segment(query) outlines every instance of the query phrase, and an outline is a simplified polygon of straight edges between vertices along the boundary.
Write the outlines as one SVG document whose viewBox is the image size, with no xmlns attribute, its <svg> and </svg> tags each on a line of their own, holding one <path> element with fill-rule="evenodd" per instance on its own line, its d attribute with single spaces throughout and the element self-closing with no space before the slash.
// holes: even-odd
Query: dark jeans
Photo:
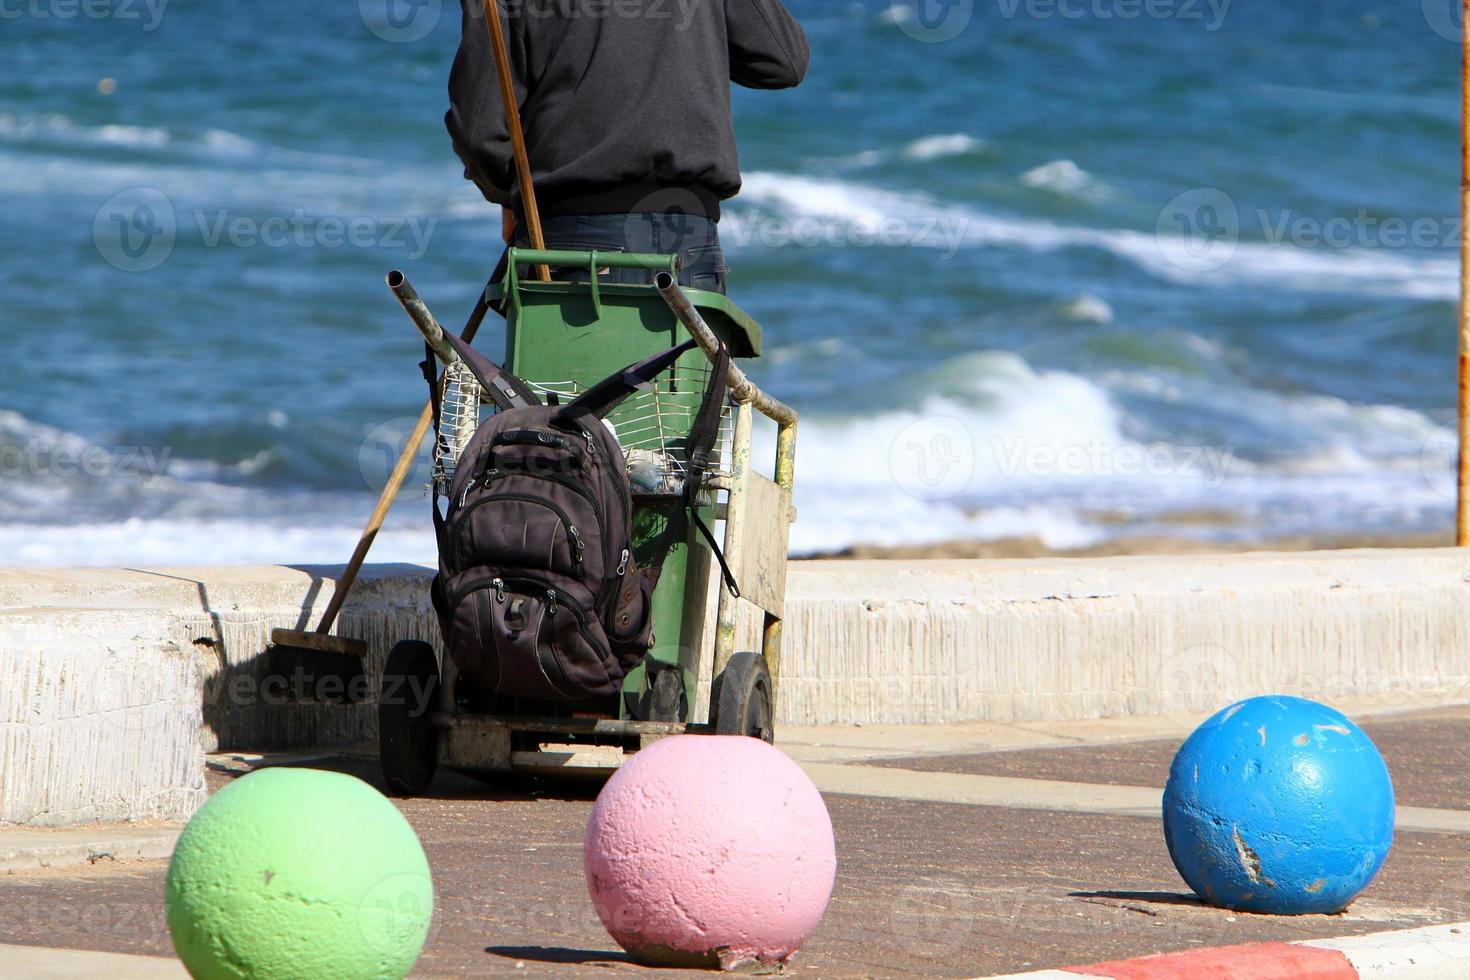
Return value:
<svg viewBox="0 0 1470 980">
<path fill-rule="evenodd" d="M 707 218 L 679 213 L 550 216 L 541 221 L 547 249 L 586 250 L 667 254 L 677 252 L 682 258 L 679 284 L 692 288 L 725 293 L 727 268 L 719 241 L 717 223 Z M 642 284 L 651 282 L 651 274 L 643 270 L 610 269 L 598 276 L 600 282 Z M 586 270 L 558 269 L 553 278 L 569 281 L 584 281 L 589 277 Z M 523 224 L 516 234 L 516 247 L 529 247 Z M 522 270 L 522 275 L 529 277 L 529 270 Z"/>
</svg>

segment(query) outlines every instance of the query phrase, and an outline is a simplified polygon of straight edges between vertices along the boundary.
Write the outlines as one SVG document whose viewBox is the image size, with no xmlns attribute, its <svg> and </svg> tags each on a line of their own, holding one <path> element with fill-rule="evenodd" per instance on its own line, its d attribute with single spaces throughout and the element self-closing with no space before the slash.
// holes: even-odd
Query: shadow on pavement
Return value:
<svg viewBox="0 0 1470 980">
<path fill-rule="evenodd" d="M 1069 892 L 1067 897 L 1086 899 L 1108 899 L 1121 902 L 1135 902 L 1164 905 L 1200 907 L 1208 907 L 1195 895 L 1182 893 L 1146 891 L 1103 890 L 1105 891 L 1083 891 Z"/>
<path fill-rule="evenodd" d="M 492 946 L 485 949 L 486 953 L 511 959 L 556 964 L 633 963 L 626 953 L 619 951 L 600 951 L 552 947 L 528 946 Z"/>
</svg>

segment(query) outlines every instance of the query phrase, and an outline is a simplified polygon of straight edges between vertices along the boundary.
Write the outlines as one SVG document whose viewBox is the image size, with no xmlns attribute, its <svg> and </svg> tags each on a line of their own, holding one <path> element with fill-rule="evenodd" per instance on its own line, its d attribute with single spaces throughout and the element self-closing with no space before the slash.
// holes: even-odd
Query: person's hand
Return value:
<svg viewBox="0 0 1470 980">
<path fill-rule="evenodd" d="M 518 225 L 514 212 L 510 208 L 502 207 L 502 237 L 505 244 L 510 245 L 513 241 Z"/>
</svg>

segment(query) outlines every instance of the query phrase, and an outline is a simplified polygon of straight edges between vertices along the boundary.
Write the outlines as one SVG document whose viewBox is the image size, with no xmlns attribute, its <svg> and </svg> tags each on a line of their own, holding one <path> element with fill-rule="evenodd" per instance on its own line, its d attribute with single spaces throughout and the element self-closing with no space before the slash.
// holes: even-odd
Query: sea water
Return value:
<svg viewBox="0 0 1470 980">
<path fill-rule="evenodd" d="M 1061 549 L 1142 533 L 1253 541 L 1300 534 L 1445 532 L 1453 510 L 1458 123 L 1455 3 L 1066 0 L 793 0 L 815 49 L 808 82 L 793 93 L 735 93 L 745 187 L 722 220 L 732 295 L 765 325 L 766 352 L 752 374 L 803 413 L 794 548 L 804 554 L 872 544 L 1031 537 Z M 28 1 L 0 8 L 0 341 L 0 563 L 61 564 L 343 560 L 422 404 L 421 343 L 381 281 L 388 268 L 404 269 L 444 323 L 458 327 L 500 253 L 498 215 L 463 178 L 441 124 L 459 11 L 445 0 L 224 4 Z M 427 451 L 373 553 L 381 561 L 430 558 Z M 499 352 L 504 330 L 492 316 L 479 343 Z"/>
</svg>

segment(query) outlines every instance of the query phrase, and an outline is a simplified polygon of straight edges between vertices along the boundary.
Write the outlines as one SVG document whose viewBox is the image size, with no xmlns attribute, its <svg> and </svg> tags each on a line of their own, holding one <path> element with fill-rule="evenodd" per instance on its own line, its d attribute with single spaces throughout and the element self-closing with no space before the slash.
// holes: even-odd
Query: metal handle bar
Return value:
<svg viewBox="0 0 1470 980">
<path fill-rule="evenodd" d="M 678 271 L 680 260 L 678 254 L 633 253 L 614 251 L 576 250 L 543 250 L 512 248 L 509 252 L 508 265 L 513 267 L 520 265 L 544 265 L 552 267 L 571 267 L 584 268 L 591 264 L 598 268 L 639 269 L 654 271 Z"/>
<path fill-rule="evenodd" d="M 654 284 L 674 314 L 689 331 L 705 354 L 712 360 L 718 355 L 720 343 L 713 331 L 692 304 L 669 272 L 659 272 L 654 279 Z M 764 415 L 782 426 L 793 426 L 799 417 L 794 409 L 764 392 L 734 363 L 729 366 L 728 385 L 733 396 L 737 402 L 750 404 Z"/>
<path fill-rule="evenodd" d="M 386 277 L 386 283 L 433 351 L 446 366 L 452 365 L 461 360 L 460 355 L 446 340 L 444 329 L 416 292 L 404 273 L 398 270 L 391 270 Z"/>
</svg>

